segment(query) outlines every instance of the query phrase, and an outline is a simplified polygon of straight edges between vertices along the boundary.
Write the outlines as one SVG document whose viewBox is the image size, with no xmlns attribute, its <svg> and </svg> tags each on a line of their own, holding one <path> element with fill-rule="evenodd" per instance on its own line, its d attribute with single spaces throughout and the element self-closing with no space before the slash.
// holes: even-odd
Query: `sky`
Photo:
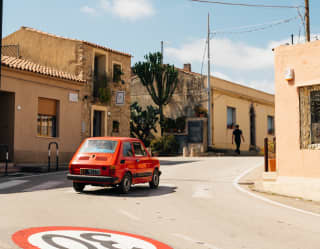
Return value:
<svg viewBox="0 0 320 249">
<path fill-rule="evenodd" d="M 164 40 L 164 62 L 182 68 L 184 63 L 191 63 L 193 72 L 207 74 L 207 60 L 204 56 L 206 42 L 208 13 L 210 16 L 210 28 L 213 33 L 210 37 L 211 53 L 211 73 L 215 76 L 274 94 L 273 48 L 291 41 L 291 34 L 294 34 L 294 43 L 304 42 L 304 28 L 296 8 L 258 8 L 194 2 L 190 0 L 52 0 L 4 0 L 3 21 L 3 37 L 17 30 L 22 26 L 31 27 L 46 32 L 70 38 L 84 40 L 124 52 L 129 53 L 133 56 L 132 65 L 139 61 L 143 61 L 146 53 L 160 51 L 160 43 Z M 304 0 L 219 0 L 222 2 L 273 5 L 304 6 Z M 320 31 L 320 1 L 310 0 L 311 39 L 316 39 Z M 250 32 L 231 33 L 237 31 L 254 31 Z M 302 7 L 299 12 L 305 13 Z"/>
</svg>

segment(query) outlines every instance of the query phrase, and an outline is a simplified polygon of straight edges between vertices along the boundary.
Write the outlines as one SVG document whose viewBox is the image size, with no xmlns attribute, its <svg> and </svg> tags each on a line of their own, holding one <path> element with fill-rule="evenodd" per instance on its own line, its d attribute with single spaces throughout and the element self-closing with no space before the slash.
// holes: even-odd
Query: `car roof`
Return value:
<svg viewBox="0 0 320 249">
<path fill-rule="evenodd" d="M 109 137 L 91 137 L 86 139 L 89 140 L 106 140 L 121 141 L 139 141 L 140 143 L 140 140 L 136 138 L 128 137 L 111 137 L 107 136 Z"/>
</svg>

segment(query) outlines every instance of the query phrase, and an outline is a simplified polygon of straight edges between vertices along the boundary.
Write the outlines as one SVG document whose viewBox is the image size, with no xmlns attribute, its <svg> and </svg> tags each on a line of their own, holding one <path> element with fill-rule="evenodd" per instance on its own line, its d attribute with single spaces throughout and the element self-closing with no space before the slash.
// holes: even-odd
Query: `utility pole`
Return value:
<svg viewBox="0 0 320 249">
<path fill-rule="evenodd" d="M 164 48 L 164 43 L 165 42 L 161 41 L 161 51 L 162 59 L 161 64 L 163 64 Z"/>
<path fill-rule="evenodd" d="M 0 0 L 0 59 L 1 61 L 2 55 L 2 32 L 3 16 L 3 0 Z M 1 82 L 2 75 L 1 68 L 2 62 L 0 61 L 0 89 L 2 85 Z"/>
<path fill-rule="evenodd" d="M 305 0 L 305 23 L 306 37 L 306 41 L 309 42 L 310 42 L 310 21 L 309 6 L 309 0 Z"/>
<path fill-rule="evenodd" d="M 208 12 L 208 35 L 207 40 L 208 44 L 208 69 L 207 82 L 208 100 L 208 146 L 211 146 L 212 144 L 212 135 L 211 118 L 211 93 L 210 76 L 210 15 Z"/>
</svg>

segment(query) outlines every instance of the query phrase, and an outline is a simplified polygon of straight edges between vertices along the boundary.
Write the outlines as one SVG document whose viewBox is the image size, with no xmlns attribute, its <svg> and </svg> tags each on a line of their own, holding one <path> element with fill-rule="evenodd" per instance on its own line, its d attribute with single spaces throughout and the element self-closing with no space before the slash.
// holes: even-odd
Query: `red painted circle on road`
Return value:
<svg viewBox="0 0 320 249">
<path fill-rule="evenodd" d="M 158 241 L 142 236 L 126 233 L 103 229 L 80 227 L 60 227 L 38 227 L 21 230 L 12 235 L 12 240 L 23 249 L 39 249 L 70 248 L 96 249 L 105 248 L 144 249 L 174 249 Z"/>
</svg>

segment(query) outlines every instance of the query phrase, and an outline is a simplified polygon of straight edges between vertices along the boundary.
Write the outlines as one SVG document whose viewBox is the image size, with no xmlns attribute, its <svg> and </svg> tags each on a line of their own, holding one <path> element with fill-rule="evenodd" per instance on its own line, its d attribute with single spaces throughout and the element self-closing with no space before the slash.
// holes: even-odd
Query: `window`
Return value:
<svg viewBox="0 0 320 249">
<path fill-rule="evenodd" d="M 99 97 L 99 89 L 101 88 L 105 88 L 106 86 L 107 77 L 106 76 L 106 56 L 104 55 L 99 54 L 95 54 L 94 59 L 94 73 L 93 96 L 95 97 Z"/>
<path fill-rule="evenodd" d="M 81 147 L 79 153 L 114 153 L 118 143 L 117 141 L 105 140 L 87 140 Z"/>
<path fill-rule="evenodd" d="M 233 129 L 236 123 L 236 109 L 232 107 L 227 107 L 227 128 L 232 129 Z"/>
<path fill-rule="evenodd" d="M 131 148 L 131 143 L 129 142 L 124 142 L 123 145 L 123 156 L 126 157 L 132 157 L 133 155 L 132 146 Z"/>
<path fill-rule="evenodd" d="M 133 144 L 135 155 L 136 156 L 146 156 L 147 154 L 145 150 L 141 144 L 142 143 L 136 142 L 133 143 Z"/>
<path fill-rule="evenodd" d="M 268 134 L 270 135 L 274 135 L 274 117 L 272 116 L 268 116 L 267 119 L 268 125 L 267 123 L 268 127 Z"/>
<path fill-rule="evenodd" d="M 51 137 L 57 137 L 57 101 L 52 99 L 40 98 L 38 100 L 38 109 L 37 128 L 37 132 L 38 136 Z"/>
<path fill-rule="evenodd" d="M 115 82 L 119 82 L 121 79 L 121 75 L 123 74 L 121 69 L 121 65 L 117 64 L 113 64 L 113 81 Z"/>
<path fill-rule="evenodd" d="M 119 132 L 119 128 L 120 124 L 119 121 L 115 121 L 114 119 L 113 124 L 112 132 L 118 133 Z"/>
</svg>

